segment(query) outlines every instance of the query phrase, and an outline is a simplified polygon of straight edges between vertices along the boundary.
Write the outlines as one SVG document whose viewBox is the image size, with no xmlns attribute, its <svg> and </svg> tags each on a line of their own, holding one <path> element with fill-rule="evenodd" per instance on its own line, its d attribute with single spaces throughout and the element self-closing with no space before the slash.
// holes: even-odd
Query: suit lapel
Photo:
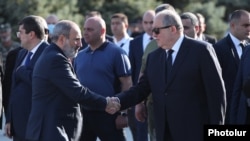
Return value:
<svg viewBox="0 0 250 141">
<path fill-rule="evenodd" d="M 43 42 L 38 48 L 37 50 L 33 56 L 30 62 L 30 66 L 34 66 L 34 65 L 36 61 L 43 51 L 46 46 L 48 46 L 48 44 Z"/>
<path fill-rule="evenodd" d="M 174 61 L 174 63 L 171 71 L 170 78 L 169 76 L 167 83 L 168 81 L 167 86 L 171 85 L 170 84 L 173 80 L 176 75 L 177 71 L 180 69 L 181 65 L 185 59 L 187 57 L 184 57 L 188 54 L 189 50 L 189 47 L 185 46 L 189 44 L 187 39 L 185 36 L 184 39 L 182 43 L 181 44 L 180 48 Z"/>
<path fill-rule="evenodd" d="M 14 68 L 16 68 L 21 65 L 21 64 L 25 58 L 25 57 L 28 52 L 26 49 L 22 49 L 22 51 L 21 49 L 18 55 L 18 57 L 16 61 L 16 67 Z"/>
<path fill-rule="evenodd" d="M 239 65 L 240 57 L 239 57 L 236 49 L 234 45 L 230 36 L 228 34 L 227 38 L 228 44 L 230 49 L 236 65 L 237 67 Z"/>
<path fill-rule="evenodd" d="M 202 35 L 202 39 L 203 41 L 207 41 L 208 43 L 208 41 L 205 35 L 203 33 Z"/>
<path fill-rule="evenodd" d="M 140 36 L 139 41 L 139 47 L 140 45 L 139 52 L 141 53 L 138 53 L 142 55 L 143 53 L 143 36 L 144 35 Z"/>
</svg>

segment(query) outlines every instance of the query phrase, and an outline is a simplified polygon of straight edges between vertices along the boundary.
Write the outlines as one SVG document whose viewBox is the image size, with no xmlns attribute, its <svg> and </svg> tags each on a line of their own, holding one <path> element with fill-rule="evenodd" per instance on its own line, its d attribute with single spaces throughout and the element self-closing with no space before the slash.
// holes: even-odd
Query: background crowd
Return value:
<svg viewBox="0 0 250 141">
<path fill-rule="evenodd" d="M 1 125 L 6 135 L 15 141 L 66 140 L 94 141 L 98 138 L 102 141 L 125 141 L 124 128 L 129 127 L 134 141 L 150 141 L 177 140 L 200 141 L 203 136 L 202 126 L 206 124 L 250 124 L 249 58 L 250 24 L 250 14 L 247 8 L 239 4 L 233 9 L 225 9 L 223 1 L 217 2 L 211 1 L 201 6 L 198 2 L 181 6 L 173 2 L 162 4 L 158 1 L 150 1 L 151 5 L 137 11 L 127 3 L 116 5 L 115 1 L 111 1 L 109 6 L 103 3 L 103 9 L 98 9 L 98 2 L 91 2 L 87 3 L 78 1 L 78 5 L 87 4 L 83 7 L 71 6 L 77 9 L 67 11 L 73 12 L 79 10 L 82 15 L 76 12 L 74 16 L 67 15 L 63 16 L 60 10 L 39 14 L 39 9 L 30 15 L 15 19 L 15 13 L 6 17 L 0 15 L 0 39 L 0 74 L 1 78 L 0 117 L 6 116 L 6 125 Z M 126 7 L 136 13 L 132 16 L 127 10 L 122 11 L 112 10 L 113 6 Z M 208 13 L 216 7 L 214 14 Z M 89 9 L 95 4 L 95 10 Z M 223 11 L 224 15 L 215 13 Z M 208 10 L 203 10 L 206 5 Z M 73 6 L 75 1 L 71 1 Z"/>
</svg>

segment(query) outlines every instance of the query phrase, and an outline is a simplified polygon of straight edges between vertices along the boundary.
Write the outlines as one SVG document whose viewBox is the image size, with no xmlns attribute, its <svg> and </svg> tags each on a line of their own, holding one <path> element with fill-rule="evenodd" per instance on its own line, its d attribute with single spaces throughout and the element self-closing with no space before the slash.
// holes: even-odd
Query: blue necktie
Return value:
<svg viewBox="0 0 250 141">
<path fill-rule="evenodd" d="M 28 54 L 25 61 L 25 66 L 28 66 L 31 59 L 31 57 L 33 53 L 32 52 L 28 52 Z"/>
</svg>

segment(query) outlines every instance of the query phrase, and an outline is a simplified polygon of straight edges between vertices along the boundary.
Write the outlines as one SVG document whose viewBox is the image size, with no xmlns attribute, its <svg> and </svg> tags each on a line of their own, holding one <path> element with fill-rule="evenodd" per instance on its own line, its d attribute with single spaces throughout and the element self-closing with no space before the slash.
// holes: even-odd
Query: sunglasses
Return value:
<svg viewBox="0 0 250 141">
<path fill-rule="evenodd" d="M 174 25 L 169 25 L 167 26 L 157 28 L 153 28 L 152 32 L 153 32 L 158 35 L 160 33 L 160 29 L 165 29 L 170 27 Z"/>
</svg>

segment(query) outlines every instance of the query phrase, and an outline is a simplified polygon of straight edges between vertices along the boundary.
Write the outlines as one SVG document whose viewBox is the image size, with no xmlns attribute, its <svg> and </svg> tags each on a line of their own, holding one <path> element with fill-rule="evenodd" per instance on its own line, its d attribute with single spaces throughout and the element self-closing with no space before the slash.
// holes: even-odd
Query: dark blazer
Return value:
<svg viewBox="0 0 250 141">
<path fill-rule="evenodd" d="M 33 71 L 34 66 L 37 60 L 42 52 L 48 45 L 47 43 L 43 42 L 38 48 L 31 60 L 29 65 L 27 66 L 21 66 L 22 62 L 25 58 L 25 57 L 28 52 L 26 49 L 21 49 L 18 54 L 17 60 L 16 61 L 12 78 L 12 82 L 10 98 L 6 122 L 10 122 L 13 135 L 17 138 L 21 139 L 25 139 L 25 133 L 28 119 L 31 107 L 32 87 L 32 78 L 31 78 Z"/>
<path fill-rule="evenodd" d="M 168 125 L 173 141 L 202 141 L 204 136 L 203 135 L 204 131 L 203 130 L 205 124 L 223 124 L 225 109 L 225 91 L 221 74 L 221 70 L 214 51 L 213 47 L 205 43 L 200 42 L 184 36 L 184 39 L 174 62 L 170 76 L 166 85 L 165 78 L 166 77 L 165 70 L 165 64 L 166 56 L 165 50 L 159 48 L 148 55 L 147 63 L 145 71 L 138 84 L 130 89 L 130 90 L 117 95 L 121 103 L 121 109 L 125 109 L 142 101 L 152 92 L 152 96 L 154 104 L 154 111 L 156 134 L 157 141 L 166 141 L 169 136 L 165 131 L 166 125 Z"/>
<path fill-rule="evenodd" d="M 6 58 L 6 62 L 5 66 L 3 82 L 3 106 L 5 110 L 5 113 L 7 113 L 8 109 L 8 106 L 10 94 L 12 81 L 12 75 L 15 65 L 19 50 L 23 49 L 20 47 L 17 48 L 12 50 L 11 50 L 8 54 Z M 6 115 L 7 117 L 7 114 L 5 114 Z"/>
<path fill-rule="evenodd" d="M 247 110 L 246 94 L 247 94 L 242 91 L 242 88 L 244 88 L 244 84 L 249 81 L 250 77 L 250 47 L 248 46 L 242 56 L 237 74 L 233 91 L 231 101 L 232 102 L 228 104 L 231 104 L 230 115 L 230 124 L 246 124 Z M 250 92 L 248 92 L 248 95 L 249 95 Z"/>
<path fill-rule="evenodd" d="M 212 44 L 213 46 L 217 41 L 218 40 L 214 37 L 206 34 L 202 34 L 202 38 L 203 40 L 208 42 Z"/>
<path fill-rule="evenodd" d="M 79 102 L 83 105 L 95 110 L 99 110 L 104 111 L 106 104 L 106 99 L 99 95 L 92 92 L 85 87 L 81 85 L 76 76 L 72 66 L 68 59 L 60 48 L 56 44 L 52 43 L 43 53 L 39 59 L 34 69 L 32 79 L 32 89 L 33 93 L 32 98 L 32 107 L 28 123 L 26 134 L 26 139 L 34 141 L 65 141 L 68 135 L 68 140 L 78 141 L 81 131 L 82 123 L 82 116 L 80 110 L 79 104 L 76 102 Z"/>
<path fill-rule="evenodd" d="M 226 90 L 227 106 L 227 112 L 225 121 L 226 125 L 230 120 L 229 111 L 230 113 L 230 106 L 233 89 L 234 84 L 240 60 L 235 47 L 231 38 L 230 35 L 228 35 L 222 39 L 215 44 L 214 47 L 219 61 L 222 69 L 222 74 L 225 85 Z"/>
<path fill-rule="evenodd" d="M 4 71 L 3 75 L 4 74 L 1 79 L 2 81 L 2 100 L 3 108 L 5 113 L 5 117 L 7 116 L 9 100 L 10 96 L 11 85 L 12 81 L 12 75 L 16 60 L 16 59 L 18 55 L 19 50 L 23 48 L 19 47 L 18 48 L 11 50 L 8 54 L 6 58 L 5 70 L 2 71 Z M 2 122 L 1 122 L 0 123 L 0 130 L 2 126 Z M 2 121 L 2 118 L 3 114 L 0 119 Z"/>
<path fill-rule="evenodd" d="M 3 102 L 2 87 L 3 73 L 3 68 L 1 64 L 0 66 L 0 121 L 2 121 L 2 116 L 3 114 L 2 115 L 3 111 Z M 2 129 L 2 122 L 0 124 L 0 129 Z"/>
<path fill-rule="evenodd" d="M 131 66 L 132 74 L 132 78 L 133 84 L 136 84 L 138 82 L 138 78 L 140 73 L 142 61 L 143 51 L 143 34 L 137 37 L 133 40 L 130 41 L 129 53 L 129 57 Z"/>
</svg>

